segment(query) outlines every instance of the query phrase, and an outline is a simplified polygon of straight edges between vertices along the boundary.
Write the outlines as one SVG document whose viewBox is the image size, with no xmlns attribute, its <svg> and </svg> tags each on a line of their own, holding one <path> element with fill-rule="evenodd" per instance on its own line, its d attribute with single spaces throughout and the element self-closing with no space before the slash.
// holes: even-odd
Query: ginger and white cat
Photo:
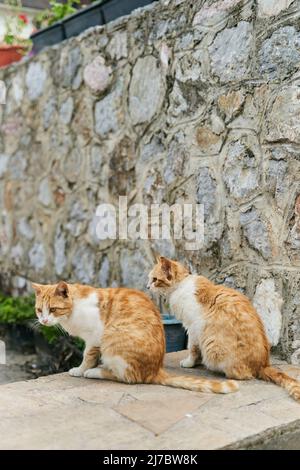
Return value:
<svg viewBox="0 0 300 470">
<path fill-rule="evenodd" d="M 183 324 L 188 331 L 189 339 L 189 356 L 181 362 L 181 367 L 194 367 L 198 361 L 202 362 L 208 369 L 224 373 L 227 378 L 241 380 L 257 378 L 267 381 L 271 381 L 285 388 L 294 399 L 300 400 L 300 382 L 290 377 L 270 365 L 270 346 L 267 339 L 263 324 L 258 314 L 248 298 L 236 290 L 220 285 L 216 285 L 203 276 L 193 275 L 181 264 L 163 257 L 157 257 L 157 263 L 149 274 L 149 282 L 148 287 L 153 291 L 165 296 L 168 300 L 171 311 Z"/>
<path fill-rule="evenodd" d="M 32 284 L 36 294 L 36 313 L 41 324 L 50 326 L 58 323 L 68 332 L 72 335 L 81 337 L 86 345 L 81 365 L 69 371 L 70 375 L 91 378 L 114 380 L 129 383 L 146 383 L 157 384 L 197 391 L 211 391 L 217 393 L 228 393 L 238 390 L 236 382 L 230 380 L 220 381 L 192 377 L 171 375 L 163 369 L 163 362 L 165 350 L 165 340 L 163 327 L 159 312 L 149 297 L 140 291 L 124 288 L 96 288 L 75 284 L 68 284 L 62 281 L 54 285 Z M 100 357 L 103 366 L 98 367 Z"/>
</svg>

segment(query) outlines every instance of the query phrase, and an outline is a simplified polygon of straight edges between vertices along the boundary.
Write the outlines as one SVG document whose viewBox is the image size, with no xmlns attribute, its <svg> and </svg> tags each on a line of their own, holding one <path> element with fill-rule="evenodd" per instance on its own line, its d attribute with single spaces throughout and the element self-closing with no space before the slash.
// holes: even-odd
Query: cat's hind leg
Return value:
<svg viewBox="0 0 300 470">
<path fill-rule="evenodd" d="M 98 379 L 114 381 L 120 381 L 110 370 L 106 369 L 103 367 L 96 367 L 98 368 L 93 368 L 89 369 L 84 372 L 84 377 L 87 378 L 94 379 Z"/>
<path fill-rule="evenodd" d="M 228 368 L 223 371 L 228 379 L 243 380 L 250 380 L 254 378 L 254 376 L 251 370 L 248 366 L 244 365 L 239 365 L 241 366 L 236 366 Z"/>
<path fill-rule="evenodd" d="M 89 369 L 84 372 L 84 377 L 89 378 L 109 380 L 124 382 L 128 381 L 127 377 L 129 369 L 127 363 L 121 356 L 117 355 L 111 356 L 103 353 L 102 358 L 102 362 L 103 366 Z"/>
</svg>

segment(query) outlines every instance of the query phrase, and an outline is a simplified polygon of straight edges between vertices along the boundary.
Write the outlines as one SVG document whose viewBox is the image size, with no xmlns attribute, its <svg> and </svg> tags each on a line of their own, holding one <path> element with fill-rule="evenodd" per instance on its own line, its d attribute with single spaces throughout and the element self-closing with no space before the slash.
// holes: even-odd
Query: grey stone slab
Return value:
<svg viewBox="0 0 300 470">
<path fill-rule="evenodd" d="M 255 380 L 240 383 L 240 389 L 237 393 L 225 395 L 192 392 L 184 390 L 145 384 L 133 385 L 71 377 L 66 373 L 0 386 L 0 417 L 1 449 L 176 449 L 211 449 L 247 447 L 255 446 L 261 439 L 266 446 L 268 441 L 293 429 L 293 447 L 296 441 L 295 430 L 300 429 L 300 404 L 289 397 L 286 391 L 275 385 Z M 186 350 L 178 353 L 167 354 L 165 362 L 167 367 L 172 373 L 223 378 L 207 371 L 202 367 L 188 370 L 179 369 L 179 362 L 186 354 Z M 280 363 L 280 367 L 296 377 L 300 374 L 300 367 Z"/>
</svg>

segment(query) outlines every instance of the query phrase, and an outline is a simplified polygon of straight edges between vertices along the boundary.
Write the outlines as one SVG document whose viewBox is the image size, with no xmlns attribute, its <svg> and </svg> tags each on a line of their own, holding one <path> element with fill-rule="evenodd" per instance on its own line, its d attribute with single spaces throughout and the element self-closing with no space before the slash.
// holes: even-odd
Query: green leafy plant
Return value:
<svg viewBox="0 0 300 470">
<path fill-rule="evenodd" d="M 74 4 L 80 5 L 80 0 L 67 0 L 66 3 L 61 3 L 54 0 L 50 0 L 52 19 L 51 17 L 50 24 L 51 24 L 62 19 L 67 16 L 76 12 L 76 8 L 74 8 Z"/>
<path fill-rule="evenodd" d="M 14 298 L 16 297 L 10 297 L 0 294 L 0 323 L 23 323 L 29 320 L 31 320 L 35 317 L 34 312 L 34 297 L 32 296 Z"/>
<path fill-rule="evenodd" d="M 59 2 L 55 0 L 50 0 L 50 8 L 36 15 L 34 20 L 37 27 L 40 28 L 50 26 L 55 23 L 60 21 L 64 18 L 76 12 L 77 10 L 73 5 L 80 5 L 81 1 L 79 0 L 68 0 L 64 3 Z"/>
</svg>

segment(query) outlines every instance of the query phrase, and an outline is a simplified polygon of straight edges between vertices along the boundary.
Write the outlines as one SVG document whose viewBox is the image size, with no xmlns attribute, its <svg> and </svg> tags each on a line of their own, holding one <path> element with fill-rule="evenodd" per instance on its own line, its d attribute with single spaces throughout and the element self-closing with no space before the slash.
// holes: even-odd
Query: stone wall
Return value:
<svg viewBox="0 0 300 470">
<path fill-rule="evenodd" d="M 240 289 L 254 299 L 263 316 L 270 319 L 269 336 L 281 352 L 295 363 L 300 363 L 300 86 L 300 1 L 282 0 L 162 1 L 111 24 L 90 30 L 23 63 L 0 72 L 8 87 L 7 105 L 0 107 L 1 137 L 0 142 L 1 246 L 0 258 L 3 288 L 21 291 L 26 288 L 26 280 L 49 282 L 61 278 L 105 286 L 121 284 L 144 289 L 148 271 L 152 263 L 151 248 L 190 263 L 194 269 L 218 281 Z M 180 242 L 113 241 L 99 242 L 94 235 L 95 209 L 100 202 L 117 203 L 117 196 L 126 194 L 132 202 L 152 203 L 186 201 L 205 203 L 205 247 L 197 252 L 185 251 Z"/>
</svg>

